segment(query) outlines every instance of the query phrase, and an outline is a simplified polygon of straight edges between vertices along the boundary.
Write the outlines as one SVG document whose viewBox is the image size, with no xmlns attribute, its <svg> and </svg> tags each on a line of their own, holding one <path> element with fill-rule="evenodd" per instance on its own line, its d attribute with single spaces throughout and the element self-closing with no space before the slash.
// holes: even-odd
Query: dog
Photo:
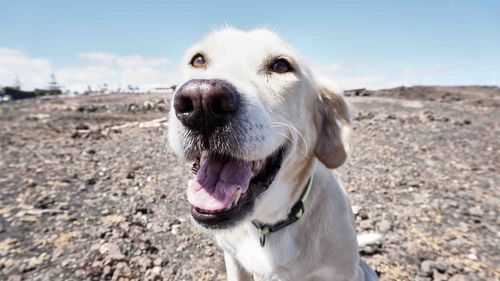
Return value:
<svg viewBox="0 0 500 281">
<path fill-rule="evenodd" d="M 191 215 L 195 223 L 214 236 L 224 255 L 228 281 L 259 280 L 378 280 L 375 272 L 360 259 L 354 220 L 349 201 L 339 178 L 332 170 L 342 165 L 346 160 L 350 151 L 351 117 L 348 103 L 339 91 L 312 71 L 303 57 L 291 46 L 271 30 L 263 29 L 241 31 L 230 27 L 213 32 L 186 52 L 182 67 L 182 81 L 175 90 L 169 115 L 168 143 L 177 156 L 193 163 L 194 178 L 187 183 L 187 199 L 191 206 Z M 360 244 L 374 241 L 380 238 L 368 235 L 361 239 Z"/>
</svg>

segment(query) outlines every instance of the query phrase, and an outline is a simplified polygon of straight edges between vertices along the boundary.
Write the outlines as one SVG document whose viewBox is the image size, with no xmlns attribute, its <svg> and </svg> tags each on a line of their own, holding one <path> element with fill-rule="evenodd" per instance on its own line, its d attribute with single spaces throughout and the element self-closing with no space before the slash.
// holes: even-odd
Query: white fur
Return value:
<svg viewBox="0 0 500 281">
<path fill-rule="evenodd" d="M 359 256 L 354 223 L 349 201 L 338 177 L 322 163 L 317 161 L 314 148 L 324 133 L 318 126 L 318 106 L 325 106 L 324 110 L 334 110 L 321 101 L 322 88 L 328 88 L 332 98 L 344 101 L 343 97 L 314 75 L 307 63 L 298 52 L 273 32 L 263 29 L 245 32 L 229 28 L 213 33 L 187 51 L 184 61 L 182 82 L 197 78 L 212 79 L 223 79 L 235 86 L 244 98 L 248 112 L 246 118 L 249 128 L 245 141 L 239 149 L 237 157 L 252 160 L 264 159 L 285 143 L 290 143 L 290 149 L 279 172 L 268 190 L 258 197 L 255 204 L 254 212 L 234 228 L 226 230 L 207 231 L 213 234 L 224 253 L 229 281 L 242 280 L 356 280 L 373 280 L 366 275 Z M 305 213 L 299 221 L 268 236 L 265 248 L 259 245 L 258 232 L 250 222 L 255 219 L 265 223 L 274 223 L 285 218 L 291 207 L 297 200 L 303 185 L 312 173 L 315 179 L 311 193 L 305 204 Z M 181 158 L 185 153 L 183 149 L 187 130 L 177 119 L 172 108 L 170 118 L 169 144 Z M 296 72 L 283 74 L 267 73 L 262 70 L 269 56 L 281 56 L 291 60 Z M 347 152 L 350 127 L 345 123 L 349 121 L 348 115 L 346 120 L 335 120 L 334 124 L 340 128 L 331 143 L 343 143 Z M 192 56 L 200 51 L 205 55 L 208 63 L 206 68 L 198 69 L 189 65 Z M 360 244 L 377 242 L 380 238 L 376 235 L 360 236 Z M 251 136 L 263 136 L 260 140 Z"/>
</svg>

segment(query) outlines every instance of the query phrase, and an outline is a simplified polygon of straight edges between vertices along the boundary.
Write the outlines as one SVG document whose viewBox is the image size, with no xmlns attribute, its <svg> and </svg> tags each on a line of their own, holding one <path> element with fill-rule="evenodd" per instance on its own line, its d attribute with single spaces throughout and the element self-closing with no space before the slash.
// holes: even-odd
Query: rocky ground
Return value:
<svg viewBox="0 0 500 281">
<path fill-rule="evenodd" d="M 191 224 L 185 197 L 185 186 L 190 174 L 189 165 L 181 163 L 165 148 L 166 114 L 170 95 L 118 95 L 21 101 L 0 104 L 0 280 L 225 280 L 221 254 L 212 241 Z M 376 270 L 382 280 L 500 280 L 500 229 L 499 204 L 500 126 L 500 89 L 483 87 L 454 88 L 446 87 L 416 87 L 352 94 L 349 100 L 353 103 L 355 131 L 352 157 L 339 171 L 351 198 L 359 232 L 377 231 L 385 233 L 384 241 L 361 249 L 362 255 Z"/>
</svg>

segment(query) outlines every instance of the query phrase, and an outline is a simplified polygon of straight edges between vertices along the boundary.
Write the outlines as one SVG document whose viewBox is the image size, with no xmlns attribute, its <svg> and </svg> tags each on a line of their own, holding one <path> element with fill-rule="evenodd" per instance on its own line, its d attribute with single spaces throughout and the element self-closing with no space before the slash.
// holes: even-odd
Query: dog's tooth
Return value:
<svg viewBox="0 0 500 281">
<path fill-rule="evenodd" d="M 233 202 L 232 201 L 231 205 L 224 209 L 225 210 L 229 210 L 237 206 L 238 203 L 241 196 L 242 192 L 241 188 L 238 188 L 236 192 L 235 198 Z"/>
<path fill-rule="evenodd" d="M 207 160 L 209 155 L 209 151 L 207 150 L 203 150 L 201 154 L 200 161 L 200 165 L 201 165 Z"/>
<path fill-rule="evenodd" d="M 252 167 L 252 171 L 253 173 L 257 173 L 260 168 L 262 161 L 263 160 L 256 160 L 258 161 L 254 161 Z"/>
<path fill-rule="evenodd" d="M 206 149 L 202 151 L 201 156 L 203 157 L 204 156 L 208 156 L 209 152 L 207 149 Z"/>
<path fill-rule="evenodd" d="M 233 205 L 237 205 L 241 196 L 242 191 L 239 187 L 236 192 L 235 200 L 233 201 Z"/>
</svg>

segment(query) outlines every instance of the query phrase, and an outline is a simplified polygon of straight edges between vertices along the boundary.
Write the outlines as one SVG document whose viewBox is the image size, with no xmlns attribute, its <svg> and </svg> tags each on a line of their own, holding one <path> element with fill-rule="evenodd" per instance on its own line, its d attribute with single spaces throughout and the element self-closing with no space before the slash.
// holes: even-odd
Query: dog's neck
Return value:
<svg viewBox="0 0 500 281">
<path fill-rule="evenodd" d="M 286 219 L 287 215 L 292 207 L 299 199 L 304 187 L 314 171 L 317 164 L 319 164 L 317 160 L 313 158 L 306 158 L 302 159 L 287 159 L 287 165 L 282 167 L 281 170 L 285 172 L 278 174 L 273 184 L 265 193 L 262 199 L 258 199 L 258 207 L 252 219 L 264 223 L 273 224 L 281 220 Z"/>
<path fill-rule="evenodd" d="M 260 222 L 256 220 L 253 220 L 252 223 L 257 229 L 259 232 L 259 238 L 261 247 L 265 247 L 266 237 L 272 233 L 279 231 L 288 226 L 296 222 L 301 218 L 305 211 L 305 203 L 313 185 L 313 180 L 314 176 L 312 174 L 304 187 L 300 197 L 292 207 L 289 212 L 286 218 L 277 222 L 273 224 L 269 224 Z"/>
</svg>

